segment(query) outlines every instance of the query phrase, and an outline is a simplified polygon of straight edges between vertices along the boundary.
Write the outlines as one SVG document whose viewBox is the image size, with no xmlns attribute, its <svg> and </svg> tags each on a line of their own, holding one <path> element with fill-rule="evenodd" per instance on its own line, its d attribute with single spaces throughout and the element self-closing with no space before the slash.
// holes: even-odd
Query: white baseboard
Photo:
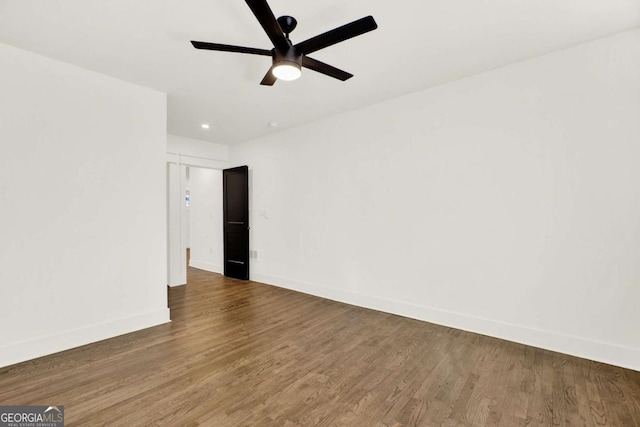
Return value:
<svg viewBox="0 0 640 427">
<path fill-rule="evenodd" d="M 196 260 L 192 259 L 190 259 L 189 264 L 190 267 L 192 267 L 203 270 L 216 273 L 222 274 L 223 269 L 221 265 L 219 265 L 203 261 Z"/>
<path fill-rule="evenodd" d="M 6 366 L 92 343 L 158 325 L 170 322 L 170 310 L 166 308 L 152 312 L 76 329 L 23 342 L 8 345 L 0 347 L 0 367 Z"/>
<path fill-rule="evenodd" d="M 640 371 L 640 348 L 634 348 L 536 329 L 523 326 L 414 304 L 335 289 L 261 273 L 252 273 L 251 280 L 357 306 L 376 310 L 489 336 L 588 359 L 634 370 Z"/>
</svg>

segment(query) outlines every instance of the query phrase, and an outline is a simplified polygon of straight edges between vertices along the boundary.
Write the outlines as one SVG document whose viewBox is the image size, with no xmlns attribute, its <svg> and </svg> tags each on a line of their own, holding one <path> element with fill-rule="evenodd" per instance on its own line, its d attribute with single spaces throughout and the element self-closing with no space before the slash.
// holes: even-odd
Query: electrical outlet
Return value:
<svg viewBox="0 0 640 427">
<path fill-rule="evenodd" d="M 257 251 L 253 250 L 250 250 L 250 258 L 257 259 Z"/>
</svg>

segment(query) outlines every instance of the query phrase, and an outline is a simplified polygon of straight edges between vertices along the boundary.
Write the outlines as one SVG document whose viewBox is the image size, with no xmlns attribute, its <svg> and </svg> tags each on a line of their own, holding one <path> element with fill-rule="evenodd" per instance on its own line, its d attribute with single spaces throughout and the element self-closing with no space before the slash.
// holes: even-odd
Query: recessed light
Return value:
<svg viewBox="0 0 640 427">
<path fill-rule="evenodd" d="M 271 122 L 269 122 L 268 125 L 273 128 L 277 127 L 281 124 L 279 122 L 273 121 Z"/>
<path fill-rule="evenodd" d="M 209 129 L 210 127 L 210 125 L 208 124 L 203 124 L 200 126 L 204 129 Z"/>
</svg>

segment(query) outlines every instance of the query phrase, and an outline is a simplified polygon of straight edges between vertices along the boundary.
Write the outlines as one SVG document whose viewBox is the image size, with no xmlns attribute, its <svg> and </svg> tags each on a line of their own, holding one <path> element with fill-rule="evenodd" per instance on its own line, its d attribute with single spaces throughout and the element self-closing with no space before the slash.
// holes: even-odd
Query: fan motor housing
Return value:
<svg viewBox="0 0 640 427">
<path fill-rule="evenodd" d="M 295 48 L 292 46 L 285 52 L 280 52 L 274 48 L 272 51 L 273 64 L 282 63 L 290 63 L 295 64 L 299 69 L 302 65 L 302 55 L 297 53 Z"/>
</svg>

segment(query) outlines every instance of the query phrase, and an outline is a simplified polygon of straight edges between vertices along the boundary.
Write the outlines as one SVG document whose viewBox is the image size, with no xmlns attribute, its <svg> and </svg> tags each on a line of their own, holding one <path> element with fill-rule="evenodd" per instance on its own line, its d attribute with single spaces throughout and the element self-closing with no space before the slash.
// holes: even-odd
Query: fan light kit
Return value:
<svg viewBox="0 0 640 427">
<path fill-rule="evenodd" d="M 245 0 L 247 4 L 261 25 L 274 46 L 272 50 L 197 41 L 191 41 L 192 45 L 197 49 L 232 52 L 268 56 L 272 57 L 272 66 L 263 79 L 261 85 L 272 86 L 278 79 L 289 81 L 298 79 L 301 75 L 301 67 L 307 68 L 345 82 L 354 75 L 307 56 L 309 54 L 376 29 L 377 25 L 372 16 L 368 16 L 344 25 L 294 45 L 288 35 L 298 26 L 295 18 L 285 15 L 276 19 L 266 0 Z"/>
<path fill-rule="evenodd" d="M 287 81 L 297 80 L 301 75 L 301 67 L 297 64 L 283 61 L 273 65 L 272 73 L 276 78 Z"/>
</svg>

